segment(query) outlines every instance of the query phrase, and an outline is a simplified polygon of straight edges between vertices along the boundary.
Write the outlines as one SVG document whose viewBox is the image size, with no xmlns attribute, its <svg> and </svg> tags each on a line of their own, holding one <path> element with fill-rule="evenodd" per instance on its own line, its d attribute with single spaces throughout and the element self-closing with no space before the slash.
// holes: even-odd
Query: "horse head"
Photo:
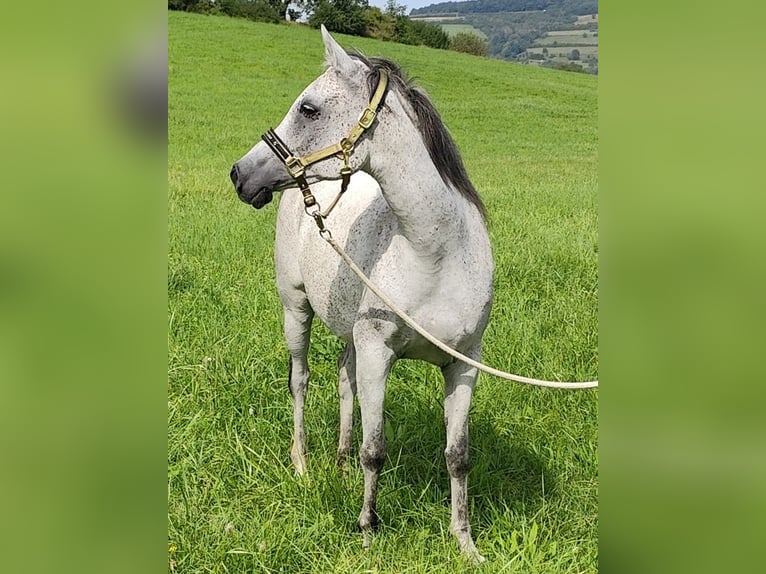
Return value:
<svg viewBox="0 0 766 574">
<path fill-rule="evenodd" d="M 362 168 L 369 160 L 370 139 L 358 136 L 346 154 L 341 151 L 343 142 L 362 121 L 360 114 L 371 104 L 367 78 L 371 70 L 361 61 L 348 55 L 322 25 L 326 59 L 326 71 L 307 87 L 294 102 L 280 124 L 273 132 L 285 151 L 281 159 L 265 141 L 259 142 L 232 167 L 230 177 L 241 200 L 259 209 L 271 201 L 274 192 L 296 186 L 294 176 L 286 167 L 286 158 L 299 158 L 295 165 L 302 170 L 307 167 L 305 178 L 310 182 L 340 178 L 343 168 L 353 173 Z"/>
</svg>

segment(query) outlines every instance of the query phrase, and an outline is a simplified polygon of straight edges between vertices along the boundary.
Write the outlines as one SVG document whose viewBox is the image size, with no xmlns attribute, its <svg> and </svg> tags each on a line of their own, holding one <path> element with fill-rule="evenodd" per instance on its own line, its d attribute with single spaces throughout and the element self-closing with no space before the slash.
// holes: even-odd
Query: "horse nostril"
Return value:
<svg viewBox="0 0 766 574">
<path fill-rule="evenodd" d="M 230 178 L 236 189 L 238 183 L 239 177 L 238 168 L 236 162 L 232 167 L 231 171 L 230 172 Z"/>
</svg>

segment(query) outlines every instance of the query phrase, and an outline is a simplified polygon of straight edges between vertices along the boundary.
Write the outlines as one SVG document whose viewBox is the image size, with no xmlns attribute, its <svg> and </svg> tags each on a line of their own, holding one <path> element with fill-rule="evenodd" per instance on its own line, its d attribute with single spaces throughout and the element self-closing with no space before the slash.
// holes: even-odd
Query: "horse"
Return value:
<svg viewBox="0 0 766 574">
<path fill-rule="evenodd" d="M 366 548 L 379 521 L 376 511 L 377 483 L 385 458 L 383 403 L 389 371 L 397 359 L 419 359 L 439 366 L 444 378 L 445 459 L 450 478 L 451 500 L 450 528 L 462 552 L 476 563 L 484 561 L 473 541 L 467 510 L 468 414 L 478 374 L 477 369 L 451 357 L 411 329 L 359 280 L 319 235 L 315 222 L 328 229 L 362 270 L 395 303 L 440 340 L 473 359 L 480 360 L 482 340 L 493 301 L 493 261 L 483 202 L 469 179 L 457 147 L 430 99 L 393 61 L 345 51 L 322 26 L 326 70 L 299 95 L 280 124 L 233 165 L 230 176 L 240 199 L 258 209 L 270 202 L 275 191 L 283 192 L 278 211 L 275 250 L 277 286 L 284 312 L 284 334 L 290 358 L 288 382 L 293 403 L 294 425 L 290 458 L 298 475 L 306 472 L 306 453 L 303 417 L 309 371 L 307 356 L 312 321 L 315 315 L 346 344 L 339 358 L 340 428 L 337 459 L 343 464 L 351 452 L 354 397 L 360 404 L 363 439 L 358 453 L 364 476 L 364 498 L 358 521 Z M 333 205 L 318 218 L 319 205 Z"/>
</svg>

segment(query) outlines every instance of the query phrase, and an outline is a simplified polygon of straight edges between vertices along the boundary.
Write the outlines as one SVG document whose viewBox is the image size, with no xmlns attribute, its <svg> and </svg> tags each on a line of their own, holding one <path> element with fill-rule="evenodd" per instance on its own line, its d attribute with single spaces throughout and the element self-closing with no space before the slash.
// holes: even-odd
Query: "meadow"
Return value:
<svg viewBox="0 0 766 574">
<path fill-rule="evenodd" d="M 558 34 L 549 32 L 546 36 L 537 40 L 536 44 L 540 46 L 550 46 L 555 42 L 559 45 L 573 46 L 584 45 L 598 45 L 598 37 L 587 33 L 588 32 L 578 33 Z M 588 34 L 587 36 L 583 37 L 583 34 Z M 565 33 L 570 31 L 561 31 Z"/>
<path fill-rule="evenodd" d="M 482 31 L 469 24 L 458 24 L 440 23 L 441 28 L 451 37 L 459 33 L 471 33 L 483 39 L 487 39 L 486 34 Z"/>
<path fill-rule="evenodd" d="M 585 25 L 592 22 L 598 22 L 598 14 L 592 14 L 588 15 L 579 15 L 576 20 L 575 25 Z"/>
<path fill-rule="evenodd" d="M 260 24 L 243 20 L 169 12 L 168 277 L 168 569 L 178 573 L 239 572 L 438 573 L 469 572 L 580 573 L 598 570 L 598 506 L 597 391 L 566 391 L 534 388 L 482 375 L 471 410 L 469 497 L 471 525 L 478 549 L 488 560 L 477 571 L 463 561 L 449 531 L 449 479 L 445 465 L 441 376 L 435 367 L 415 362 L 398 362 L 391 375 L 386 402 L 387 457 L 380 483 L 378 510 L 383 524 L 367 551 L 355 527 L 362 499 L 362 472 L 356 460 L 345 474 L 334 463 L 338 430 L 336 359 L 342 345 L 316 321 L 309 358 L 312 370 L 306 412 L 308 477 L 296 477 L 289 462 L 292 408 L 287 386 L 287 354 L 281 335 L 281 306 L 276 292 L 273 262 L 276 201 L 259 212 L 239 201 L 228 178 L 229 167 L 278 122 L 303 88 L 322 72 L 323 50 L 319 32 L 302 26 Z M 479 58 L 458 53 L 336 35 L 342 45 L 394 59 L 405 67 L 429 93 L 462 151 L 468 172 L 487 205 L 495 262 L 495 303 L 484 341 L 484 362 L 522 375 L 561 380 L 591 380 L 598 377 L 597 78 Z M 357 423 L 355 448 L 361 439 Z"/>
<path fill-rule="evenodd" d="M 527 49 L 527 53 L 543 53 L 543 49 L 545 49 L 550 57 L 558 56 L 566 58 L 576 48 L 580 53 L 582 59 L 588 56 L 598 56 L 598 46 L 568 45 L 560 45 L 558 46 L 548 45 L 546 46 L 541 46 L 531 47 Z"/>
</svg>

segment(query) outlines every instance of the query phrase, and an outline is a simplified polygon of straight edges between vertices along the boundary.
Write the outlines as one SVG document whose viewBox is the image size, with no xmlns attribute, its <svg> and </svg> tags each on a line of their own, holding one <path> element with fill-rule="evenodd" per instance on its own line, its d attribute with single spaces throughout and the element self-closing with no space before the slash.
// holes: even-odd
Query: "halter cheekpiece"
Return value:
<svg viewBox="0 0 766 574">
<path fill-rule="evenodd" d="M 305 156 L 295 156 L 284 142 L 272 128 L 260 137 L 284 164 L 289 174 L 296 182 L 303 195 L 306 212 L 314 218 L 321 231 L 324 229 L 323 219 L 335 205 L 340 197 L 347 190 L 352 172 L 349 165 L 349 158 L 357 141 L 374 123 L 379 109 L 383 102 L 388 84 L 388 76 L 386 70 L 379 68 L 379 80 L 372 98 L 347 136 L 337 143 Z M 316 199 L 311 192 L 305 173 L 307 167 L 331 157 L 342 159 L 344 164 L 340 171 L 342 182 L 340 193 L 332 203 L 326 212 L 322 212 L 319 208 Z"/>
</svg>

